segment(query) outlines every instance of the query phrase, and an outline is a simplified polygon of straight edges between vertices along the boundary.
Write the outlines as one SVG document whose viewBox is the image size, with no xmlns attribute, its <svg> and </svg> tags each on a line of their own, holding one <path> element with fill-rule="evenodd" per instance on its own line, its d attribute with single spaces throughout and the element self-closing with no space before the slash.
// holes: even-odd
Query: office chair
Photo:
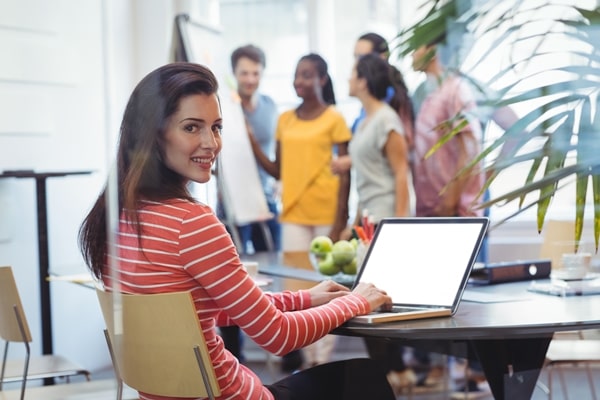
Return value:
<svg viewBox="0 0 600 400">
<path fill-rule="evenodd" d="M 585 367 L 591 393 L 592 399 L 597 399 L 590 363 L 600 363 L 600 339 L 587 339 L 582 331 L 555 333 L 547 352 L 544 367 L 548 373 L 548 386 L 538 381 L 538 386 L 552 399 L 553 374 L 556 370 L 559 374 L 564 399 L 568 399 L 567 386 L 561 366 L 575 365 Z M 575 228 L 574 221 L 548 220 L 544 229 L 544 237 L 540 252 L 540 258 L 550 258 L 553 265 L 560 264 L 562 253 L 574 251 L 573 240 Z"/>
<path fill-rule="evenodd" d="M 553 392 L 554 372 L 558 372 L 564 399 L 568 400 L 567 382 L 564 375 L 562 366 L 574 366 L 583 367 L 585 370 L 591 394 L 590 399 L 597 400 L 596 390 L 592 368 L 592 364 L 600 365 L 600 339 L 585 339 L 580 331 L 559 334 L 556 334 L 550 344 L 545 360 L 544 367 L 547 371 L 548 381 L 547 387 L 543 382 L 538 382 L 538 387 L 547 394 L 549 399 L 551 400 Z M 567 334 L 577 335 L 580 339 L 563 339 L 559 337 L 569 335 Z"/>
<path fill-rule="evenodd" d="M 191 296 L 188 292 L 141 295 L 132 295 L 109 292 L 97 288 L 97 294 L 106 325 L 105 335 L 119 384 L 117 399 L 121 400 L 123 384 L 141 392 L 170 397 L 208 398 L 213 399 L 221 394 L 214 370 Z"/>
<path fill-rule="evenodd" d="M 90 381 L 90 372 L 73 362 L 59 355 L 46 355 L 31 357 L 29 345 L 32 341 L 30 330 L 24 313 L 19 294 L 11 267 L 4 266 L 0 268 L 0 336 L 5 342 L 0 373 L 0 391 L 2 391 L 2 384 L 21 381 L 21 399 L 24 398 L 27 380 L 65 377 L 77 375 L 85 375 L 86 380 Z M 26 354 L 24 360 L 8 359 L 9 342 L 21 342 L 25 345 Z"/>
</svg>

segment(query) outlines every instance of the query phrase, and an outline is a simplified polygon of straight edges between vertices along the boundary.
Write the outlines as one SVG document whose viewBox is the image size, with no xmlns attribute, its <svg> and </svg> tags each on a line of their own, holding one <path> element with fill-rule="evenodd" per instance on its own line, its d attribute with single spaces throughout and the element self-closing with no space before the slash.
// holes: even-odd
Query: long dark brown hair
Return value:
<svg viewBox="0 0 600 400">
<path fill-rule="evenodd" d="M 336 100 L 332 80 L 328 72 L 328 66 L 326 61 L 319 55 L 315 53 L 310 53 L 300 58 L 299 62 L 304 60 L 312 62 L 314 64 L 318 74 L 319 78 L 326 78 L 326 82 L 322 89 L 322 93 L 323 99 L 327 104 L 336 105 Z"/>
<path fill-rule="evenodd" d="M 390 70 L 391 84 L 395 91 L 394 95 L 388 102 L 392 108 L 396 110 L 401 119 L 406 130 L 407 139 L 410 147 L 412 144 L 414 130 L 415 116 L 414 107 L 402 73 L 390 63 Z M 362 40 L 370 42 L 372 46 L 372 51 L 378 55 L 383 55 L 387 61 L 391 53 L 387 41 L 382 36 L 372 32 L 368 32 L 360 36 L 357 40 Z"/>
<path fill-rule="evenodd" d="M 217 92 L 218 84 L 214 74 L 206 67 L 194 63 L 178 62 L 165 65 L 154 70 L 139 82 L 132 93 L 128 102 L 122 119 L 116 163 L 116 175 L 119 213 L 124 212 L 126 218 L 139 230 L 137 211 L 140 200 L 162 200 L 173 198 L 193 199 L 187 188 L 185 179 L 164 164 L 161 146 L 169 119 L 177 111 L 181 99 L 192 94 L 213 94 Z M 85 262 L 97 278 L 101 279 L 107 255 L 107 202 L 108 182 L 80 227 L 79 236 L 79 243 Z"/>
</svg>

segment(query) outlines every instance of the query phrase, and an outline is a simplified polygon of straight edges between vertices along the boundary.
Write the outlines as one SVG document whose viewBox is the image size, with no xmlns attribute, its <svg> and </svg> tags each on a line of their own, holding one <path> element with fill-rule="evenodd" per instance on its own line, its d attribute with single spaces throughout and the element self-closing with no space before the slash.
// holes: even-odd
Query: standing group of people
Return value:
<svg viewBox="0 0 600 400">
<path fill-rule="evenodd" d="M 474 113 L 476 106 L 472 91 L 460 77 L 446 70 L 437 53 L 437 47 L 443 37 L 417 50 L 413 56 L 413 69 L 426 73 L 426 79 L 413 96 L 409 96 L 407 88 L 400 72 L 388 63 L 389 49 L 384 38 L 374 33 L 366 33 L 358 39 L 354 50 L 356 61 L 350 80 L 350 95 L 357 97 L 363 106 L 359 116 L 353 125 L 354 136 L 350 144 L 350 156 L 333 159 L 332 169 L 338 173 L 354 167 L 356 175 L 356 188 L 359 200 L 358 210 L 367 209 L 376 217 L 375 222 L 385 217 L 414 215 L 423 217 L 440 216 L 468 216 L 479 215 L 483 212 L 475 208 L 479 192 L 483 186 L 483 172 L 475 168 L 469 173 L 456 177 L 457 173 L 480 152 L 481 126 Z M 442 377 L 445 366 L 440 365 L 439 357 L 417 349 L 413 350 L 412 360 L 426 371 L 419 376 L 406 364 L 407 352 L 402 346 L 385 340 L 365 339 L 370 357 L 379 361 L 388 372 L 387 377 L 396 394 L 416 384 L 433 384 Z M 455 136 L 431 155 L 427 154 L 444 136 L 455 129 Z M 409 186 L 411 182 L 415 197 L 415 208 L 412 212 L 409 207 Z"/>
<path fill-rule="evenodd" d="M 109 211 L 104 189 L 81 226 L 80 245 L 88 266 L 107 289 L 127 293 L 192 292 L 222 393 L 221 398 L 266 399 L 391 399 L 406 384 L 396 372 L 403 372 L 402 355 L 382 348 L 381 343 L 367 343 L 371 358 L 329 363 L 334 340 L 327 333 L 353 317 L 392 303 L 387 294 L 372 285 L 362 284 L 351 291 L 329 280 L 297 292 L 266 293 L 256 286 L 241 264 L 239 254 L 222 222 L 208 206 L 198 203 L 188 191 L 188 182 L 207 183 L 221 148 L 222 119 L 217 92 L 218 84 L 211 70 L 193 63 L 170 63 L 151 72 L 135 87 L 124 112 L 116 162 L 119 223 L 112 251 L 105 221 Z M 248 133 L 269 207 L 276 217 L 268 224 L 277 251 L 306 251 L 313 237 L 326 234 L 335 241 L 348 235 L 350 170 L 356 174 L 359 209 L 368 208 L 376 218 L 411 215 L 410 194 L 411 181 L 416 195 L 416 216 L 461 216 L 481 213 L 471 206 L 484 180 L 479 172 L 454 178 L 455 173 L 479 152 L 479 126 L 468 113 L 475 103 L 462 79 L 437 67 L 434 43 L 415 53 L 414 65 L 429 75 L 422 102 L 414 108 L 401 74 L 387 62 L 388 45 L 379 35 L 367 34 L 356 43 L 363 48 L 351 69 L 350 94 L 360 100 L 363 111 L 351 131 L 335 104 L 335 96 L 325 60 L 314 52 L 302 57 L 297 64 L 293 83 L 301 104 L 279 115 L 273 100 L 257 91 L 266 62 L 263 51 L 251 44 L 235 50 L 231 59 Z M 288 370 L 305 369 L 271 385 L 263 385 L 252 371 L 243 365 L 240 345 L 229 345 L 240 338 L 240 328 L 260 346 L 288 360 Z M 424 155 L 452 127 L 462 127 L 455 137 L 430 157 Z M 252 236 L 250 226 L 228 227 L 239 230 L 245 247 Z M 277 200 L 276 180 L 281 184 L 281 203 Z M 458 116 L 450 128 L 441 124 Z M 159 399 L 150 393 L 141 395 L 146 399 Z"/>
<path fill-rule="evenodd" d="M 281 212 L 278 216 L 282 237 L 275 240 L 283 251 L 305 251 L 314 236 L 326 235 L 335 240 L 348 237 L 348 204 L 351 170 L 355 172 L 358 201 L 355 223 L 359 223 L 361 210 L 368 209 L 378 223 L 381 218 L 393 216 L 465 216 L 482 214 L 474 206 L 483 183 L 482 171 L 474 170 L 457 178 L 455 174 L 480 152 L 481 126 L 475 117 L 475 98 L 467 84 L 458 76 L 446 71 L 435 50 L 441 38 L 417 50 L 413 57 L 413 69 L 426 73 L 426 80 L 411 97 L 402 75 L 388 60 L 390 53 L 387 41 L 377 33 L 366 33 L 358 38 L 354 51 L 355 60 L 349 80 L 349 94 L 361 101 L 362 109 L 349 130 L 343 117 L 335 108 L 335 96 L 325 60 L 317 54 L 309 54 L 299 59 L 294 78 L 294 87 L 301 102 L 299 106 L 280 114 L 270 136 L 252 119 L 253 105 L 267 96 L 258 93 L 258 80 L 265 66 L 264 53 L 252 44 L 238 48 L 232 53 L 232 68 L 237 80 L 251 145 L 262 178 L 267 175 L 281 183 Z M 384 366 L 389 380 L 396 393 L 411 385 L 418 384 L 419 377 L 404 363 L 404 348 L 384 341 L 365 340 L 369 354 Z M 303 349 L 291 352 L 283 357 L 282 370 L 289 372 L 327 362 L 334 347 L 334 337 L 329 335 Z M 430 368 L 431 375 L 420 378 L 421 383 L 433 377 L 439 368 L 427 353 L 416 351 L 415 358 Z M 425 156 L 443 136 L 459 126 L 461 131 L 431 156 Z M 257 72 L 251 86 L 245 84 L 240 70 L 247 64 Z M 415 194 L 414 212 L 411 206 L 411 187 Z M 269 188 L 265 186 L 265 195 L 271 201 Z M 272 112 L 267 120 L 274 120 Z"/>
</svg>

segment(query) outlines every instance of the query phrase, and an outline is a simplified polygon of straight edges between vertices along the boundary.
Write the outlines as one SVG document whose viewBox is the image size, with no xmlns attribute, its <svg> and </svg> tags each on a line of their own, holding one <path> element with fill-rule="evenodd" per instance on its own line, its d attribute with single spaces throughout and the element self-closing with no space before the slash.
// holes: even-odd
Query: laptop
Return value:
<svg viewBox="0 0 600 400">
<path fill-rule="evenodd" d="M 392 311 L 375 311 L 369 314 L 355 317 L 350 321 L 371 324 L 385 322 L 447 316 L 453 315 L 457 309 L 489 224 L 489 219 L 485 217 L 417 217 L 415 218 L 386 218 L 381 220 L 378 226 L 355 282 L 354 286 L 361 282 L 368 282 L 385 291 L 391 296 L 393 303 Z"/>
</svg>

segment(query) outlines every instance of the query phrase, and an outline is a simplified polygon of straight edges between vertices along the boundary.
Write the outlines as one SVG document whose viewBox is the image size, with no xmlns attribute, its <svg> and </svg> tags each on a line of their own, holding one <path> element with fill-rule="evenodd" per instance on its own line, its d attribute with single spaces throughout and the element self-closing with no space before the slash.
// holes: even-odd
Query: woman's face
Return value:
<svg viewBox="0 0 600 400">
<path fill-rule="evenodd" d="M 426 45 L 420 47 L 415 50 L 412 56 L 412 67 L 414 71 L 426 71 L 432 60 L 435 56 L 435 47 L 431 46 L 424 46 Z"/>
<path fill-rule="evenodd" d="M 294 86 L 297 96 L 304 99 L 316 96 L 320 97 L 322 94 L 322 88 L 324 84 L 324 78 L 319 77 L 318 72 L 313 62 L 309 60 L 301 60 L 297 66 L 294 79 Z"/>
<path fill-rule="evenodd" d="M 371 53 L 373 50 L 373 46 L 372 42 L 369 41 L 364 39 L 360 39 L 355 43 L 354 54 L 354 58 L 357 59 L 361 56 Z"/>
<path fill-rule="evenodd" d="M 203 94 L 185 96 L 180 100 L 178 109 L 169 119 L 163 143 L 163 157 L 165 165 L 188 180 L 200 183 L 205 183 L 209 181 L 214 162 L 222 147 L 221 133 L 222 125 L 222 118 L 219 103 L 216 94 L 207 95 Z"/>
<path fill-rule="evenodd" d="M 256 62 L 247 57 L 242 57 L 238 59 L 234 72 L 235 77 L 237 81 L 238 91 L 242 97 L 251 97 L 257 90 L 259 86 L 263 71 L 262 65 L 258 62 Z"/>
<path fill-rule="evenodd" d="M 356 61 L 354 65 L 355 66 L 353 66 L 349 80 L 349 96 L 356 97 L 359 89 L 360 85 L 361 78 L 358 77 L 358 75 L 356 67 Z"/>
</svg>

